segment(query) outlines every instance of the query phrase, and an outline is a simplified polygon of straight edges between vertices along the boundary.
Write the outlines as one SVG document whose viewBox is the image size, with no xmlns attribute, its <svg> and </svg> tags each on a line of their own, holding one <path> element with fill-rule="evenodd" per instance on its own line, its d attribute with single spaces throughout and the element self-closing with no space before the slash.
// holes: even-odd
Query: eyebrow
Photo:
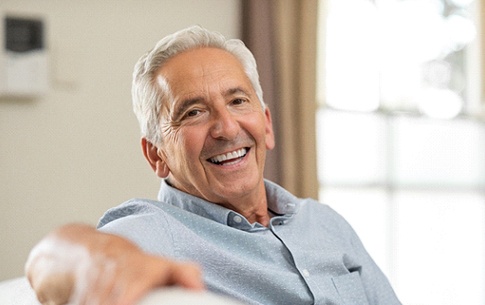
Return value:
<svg viewBox="0 0 485 305">
<path fill-rule="evenodd" d="M 194 97 L 196 98 L 191 98 L 182 100 L 180 103 L 176 103 L 174 108 L 173 115 L 174 118 L 178 118 L 179 117 L 184 113 L 186 109 L 191 107 L 191 106 L 200 102 L 200 101 L 204 99 L 201 97 Z"/>
<path fill-rule="evenodd" d="M 231 88 L 227 90 L 223 93 L 223 97 L 224 95 L 225 97 L 237 94 L 242 94 L 248 97 L 251 95 L 242 88 L 240 87 L 234 87 L 236 88 Z"/>
</svg>

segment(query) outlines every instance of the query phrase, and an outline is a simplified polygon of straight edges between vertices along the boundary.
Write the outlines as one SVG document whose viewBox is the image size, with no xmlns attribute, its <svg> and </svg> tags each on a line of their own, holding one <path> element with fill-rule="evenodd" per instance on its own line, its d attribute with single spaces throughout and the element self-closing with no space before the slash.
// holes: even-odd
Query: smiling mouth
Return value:
<svg viewBox="0 0 485 305">
<path fill-rule="evenodd" d="M 221 165 L 229 165 L 233 164 L 237 162 L 245 156 L 246 156 L 249 150 L 249 148 L 242 148 L 235 151 L 222 154 L 209 158 L 208 161 L 214 164 Z"/>
</svg>

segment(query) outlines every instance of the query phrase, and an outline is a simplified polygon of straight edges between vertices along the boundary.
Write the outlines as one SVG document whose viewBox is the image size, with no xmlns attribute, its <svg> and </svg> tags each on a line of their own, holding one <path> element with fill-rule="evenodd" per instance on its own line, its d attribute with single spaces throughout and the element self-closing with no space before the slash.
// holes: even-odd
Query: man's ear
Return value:
<svg viewBox="0 0 485 305">
<path fill-rule="evenodd" d="M 166 178 L 170 173 L 169 169 L 167 165 L 163 159 L 159 154 L 159 150 L 157 146 L 152 143 L 145 138 L 141 138 L 141 144 L 143 153 L 146 159 L 158 177 L 162 178 Z"/>
<path fill-rule="evenodd" d="M 273 128 L 271 115 L 270 111 L 268 107 L 266 107 L 264 111 L 265 111 L 265 123 L 266 143 L 266 149 L 270 150 L 274 148 L 275 146 L 275 138 Z"/>
</svg>

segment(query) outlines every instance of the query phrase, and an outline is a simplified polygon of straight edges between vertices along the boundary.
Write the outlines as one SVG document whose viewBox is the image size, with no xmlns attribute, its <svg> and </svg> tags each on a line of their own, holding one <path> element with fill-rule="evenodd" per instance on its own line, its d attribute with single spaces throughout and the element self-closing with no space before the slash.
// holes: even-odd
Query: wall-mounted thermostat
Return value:
<svg viewBox="0 0 485 305">
<path fill-rule="evenodd" d="M 24 17 L 16 15 L 0 14 L 0 42 L 1 46 L 0 53 L 0 96 L 15 97 L 35 97 L 46 93 L 48 88 L 48 72 L 47 51 L 45 37 L 45 25 L 43 20 L 39 18 Z"/>
</svg>

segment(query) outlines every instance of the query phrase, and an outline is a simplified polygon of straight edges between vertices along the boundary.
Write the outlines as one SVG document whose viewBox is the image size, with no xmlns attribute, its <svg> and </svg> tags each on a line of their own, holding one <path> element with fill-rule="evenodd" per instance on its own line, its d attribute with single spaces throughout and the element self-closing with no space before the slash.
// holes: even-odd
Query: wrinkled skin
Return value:
<svg viewBox="0 0 485 305">
<path fill-rule="evenodd" d="M 218 48 L 200 48 L 183 52 L 173 57 L 159 69 L 156 80 L 170 87 L 172 94 L 171 100 L 162 104 L 161 124 L 163 144 L 155 145 L 146 141 L 142 142 L 144 154 L 157 175 L 161 178 L 167 178 L 171 185 L 182 191 L 215 203 L 242 214 L 251 222 L 258 222 L 266 226 L 269 221 L 263 176 L 266 152 L 275 146 L 270 112 L 268 108 L 264 108 L 241 64 L 232 54 Z M 224 162 L 213 162 L 225 158 Z"/>
</svg>

